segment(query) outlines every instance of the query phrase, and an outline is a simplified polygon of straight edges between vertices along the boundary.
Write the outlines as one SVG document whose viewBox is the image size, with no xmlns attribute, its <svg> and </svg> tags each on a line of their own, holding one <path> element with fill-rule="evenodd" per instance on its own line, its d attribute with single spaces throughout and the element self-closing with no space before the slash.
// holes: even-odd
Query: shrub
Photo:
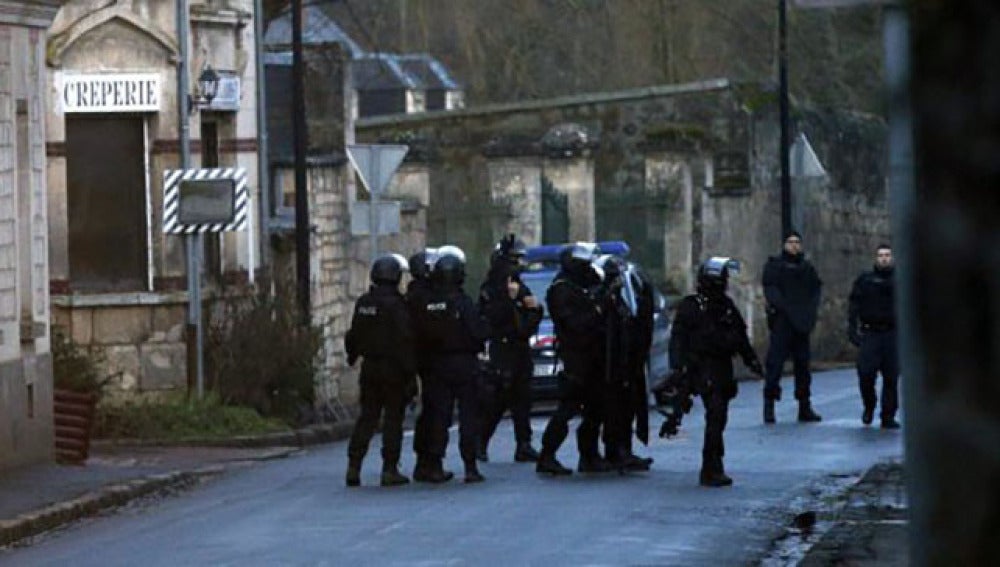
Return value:
<svg viewBox="0 0 1000 567">
<path fill-rule="evenodd" d="M 53 377 L 54 387 L 79 393 L 101 395 L 104 388 L 115 375 L 104 375 L 102 367 L 106 361 L 104 353 L 101 349 L 84 347 L 76 343 L 60 326 L 53 326 L 51 333 L 51 349 L 53 361 Z"/>
<path fill-rule="evenodd" d="M 100 438 L 124 438 L 178 440 L 197 438 L 223 438 L 232 436 L 287 431 L 288 427 L 281 421 L 263 418 L 254 409 L 222 405 L 217 395 L 207 395 L 203 400 L 189 399 L 184 394 L 175 394 L 164 399 L 130 400 L 114 404 L 102 404 L 98 406 L 94 426 L 94 436 Z"/>
<path fill-rule="evenodd" d="M 261 284 L 251 296 L 228 296 L 217 306 L 216 314 L 208 329 L 206 345 L 206 365 L 209 384 L 218 394 L 222 402 L 254 408 L 264 416 L 280 418 L 292 425 L 299 425 L 311 419 L 314 396 L 314 382 L 318 369 L 322 332 L 320 326 L 300 324 L 300 315 L 294 296 L 294 286 L 284 281 L 273 286 Z"/>
</svg>

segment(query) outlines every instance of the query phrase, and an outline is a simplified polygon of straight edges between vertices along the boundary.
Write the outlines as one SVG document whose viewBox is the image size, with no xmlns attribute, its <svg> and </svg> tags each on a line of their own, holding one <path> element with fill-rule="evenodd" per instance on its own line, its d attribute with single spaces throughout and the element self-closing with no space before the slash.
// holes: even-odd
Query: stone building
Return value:
<svg viewBox="0 0 1000 567">
<path fill-rule="evenodd" d="M 178 95 L 198 97 L 198 93 L 177 93 L 176 63 L 179 54 L 175 24 L 176 2 L 157 0 L 69 0 L 55 18 L 47 46 L 49 104 L 45 140 L 48 159 L 50 274 L 54 321 L 66 327 L 78 343 L 104 347 L 112 370 L 122 372 L 119 387 L 127 391 L 154 391 L 182 387 L 185 383 L 185 349 L 183 335 L 187 299 L 184 245 L 181 238 L 163 233 L 163 171 L 179 165 Z M 240 283 L 252 278 L 259 261 L 258 217 L 253 0 L 192 0 L 190 4 L 189 65 L 192 86 L 208 65 L 221 75 L 219 95 L 207 106 L 196 103 L 190 117 L 192 166 L 245 168 L 251 195 L 251 219 L 249 231 L 206 236 L 204 269 L 208 296 L 225 283 Z"/>
<path fill-rule="evenodd" d="M 52 360 L 50 344 L 48 277 L 49 267 L 45 154 L 45 109 L 51 104 L 46 89 L 46 32 L 63 0 L 9 0 L 0 11 L 0 469 L 51 459 L 53 454 L 53 406 Z"/>
</svg>

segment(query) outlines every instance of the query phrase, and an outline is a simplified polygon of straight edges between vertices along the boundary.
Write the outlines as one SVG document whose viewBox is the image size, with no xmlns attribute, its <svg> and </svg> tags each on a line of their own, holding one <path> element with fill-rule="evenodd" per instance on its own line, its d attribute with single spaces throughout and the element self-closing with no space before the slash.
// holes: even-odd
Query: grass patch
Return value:
<svg viewBox="0 0 1000 567">
<path fill-rule="evenodd" d="M 194 438 L 217 438 L 289 431 L 289 427 L 281 420 L 262 417 L 255 409 L 223 405 L 215 395 L 209 395 L 203 400 L 189 400 L 179 394 L 165 399 L 130 401 L 100 404 L 96 413 L 93 434 L 95 438 L 119 439 L 123 438 L 136 439 L 180 440 Z"/>
</svg>

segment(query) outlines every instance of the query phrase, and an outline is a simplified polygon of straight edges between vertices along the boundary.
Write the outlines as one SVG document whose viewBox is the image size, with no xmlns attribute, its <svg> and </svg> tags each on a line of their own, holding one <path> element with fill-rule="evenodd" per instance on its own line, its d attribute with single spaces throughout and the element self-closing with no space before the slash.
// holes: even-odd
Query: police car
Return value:
<svg viewBox="0 0 1000 567">
<path fill-rule="evenodd" d="M 526 249 L 525 260 L 528 269 L 521 273 L 521 279 L 545 309 L 545 315 L 539 327 L 538 333 L 530 340 L 534 365 L 531 389 L 533 401 L 557 400 L 559 392 L 558 375 L 562 368 L 556 353 L 556 340 L 553 322 L 545 304 L 547 291 L 559 270 L 559 253 L 567 244 L 532 246 Z M 655 305 L 653 338 L 650 351 L 650 360 L 647 370 L 647 388 L 666 377 L 669 371 L 667 352 L 669 336 L 669 322 L 665 313 L 666 301 L 663 295 L 654 288 Z M 611 254 L 627 260 L 630 250 L 626 242 L 619 241 L 597 242 L 600 254 Z"/>
</svg>

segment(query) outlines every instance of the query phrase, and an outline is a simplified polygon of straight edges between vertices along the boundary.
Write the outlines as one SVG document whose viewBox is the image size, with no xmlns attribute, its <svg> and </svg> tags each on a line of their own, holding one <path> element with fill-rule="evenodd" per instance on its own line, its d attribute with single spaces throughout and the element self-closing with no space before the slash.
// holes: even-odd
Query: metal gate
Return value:
<svg viewBox="0 0 1000 567">
<path fill-rule="evenodd" d="M 670 204 L 668 196 L 664 193 L 650 193 L 639 190 L 603 190 L 595 196 L 595 225 L 597 240 L 625 240 L 631 248 L 631 258 L 639 263 L 660 288 L 669 292 L 671 286 L 667 279 L 666 268 L 664 264 L 667 214 Z"/>
</svg>

